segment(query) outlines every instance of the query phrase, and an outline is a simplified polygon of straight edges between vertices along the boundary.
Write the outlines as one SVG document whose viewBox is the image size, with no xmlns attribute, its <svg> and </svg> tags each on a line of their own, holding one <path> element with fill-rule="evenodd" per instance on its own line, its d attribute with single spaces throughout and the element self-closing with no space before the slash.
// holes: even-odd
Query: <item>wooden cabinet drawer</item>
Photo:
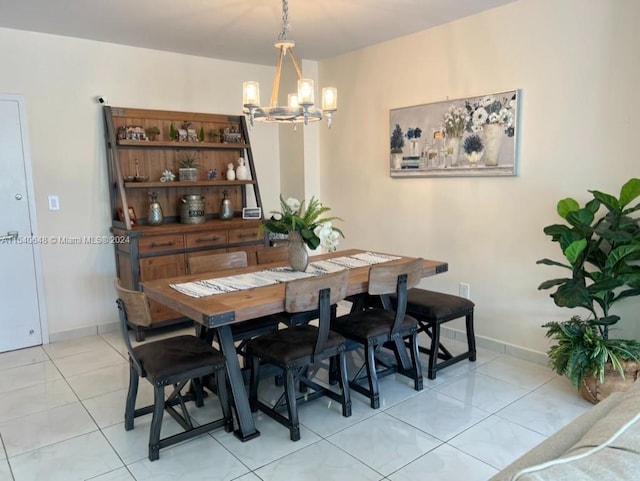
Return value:
<svg viewBox="0 0 640 481">
<path fill-rule="evenodd" d="M 184 239 L 182 234 L 168 234 L 170 235 L 148 236 L 144 236 L 139 239 L 139 250 L 141 254 L 154 252 L 158 252 L 180 250 L 184 249 Z"/>
<path fill-rule="evenodd" d="M 258 231 L 258 227 L 249 228 L 235 229 L 229 230 L 229 244 L 236 243 L 256 241 L 260 238 Z"/>
<path fill-rule="evenodd" d="M 188 249 L 201 247 L 205 247 L 226 245 L 227 241 L 227 230 L 217 230 L 215 231 L 207 231 L 191 233 L 186 234 L 186 246 Z"/>
</svg>

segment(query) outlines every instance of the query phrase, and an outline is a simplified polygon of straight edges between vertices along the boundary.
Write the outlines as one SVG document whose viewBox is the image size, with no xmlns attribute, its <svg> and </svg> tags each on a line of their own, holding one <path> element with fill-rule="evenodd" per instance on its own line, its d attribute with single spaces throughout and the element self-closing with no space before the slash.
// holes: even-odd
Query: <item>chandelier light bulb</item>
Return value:
<svg viewBox="0 0 640 481">
<path fill-rule="evenodd" d="M 337 89 L 334 87 L 326 87 L 322 89 L 322 111 L 330 111 L 332 112 L 337 110 Z"/>
<path fill-rule="evenodd" d="M 254 81 L 247 81 L 243 83 L 243 105 L 247 107 L 258 107 L 260 104 L 259 83 Z"/>
</svg>

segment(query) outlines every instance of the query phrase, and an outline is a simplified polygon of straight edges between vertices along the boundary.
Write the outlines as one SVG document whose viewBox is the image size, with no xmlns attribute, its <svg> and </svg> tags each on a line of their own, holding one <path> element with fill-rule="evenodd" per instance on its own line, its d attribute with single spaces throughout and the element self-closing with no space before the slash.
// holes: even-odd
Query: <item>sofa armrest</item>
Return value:
<svg viewBox="0 0 640 481">
<path fill-rule="evenodd" d="M 594 406 L 534 448 L 516 460 L 493 477 L 488 481 L 510 481 L 514 475 L 524 468 L 543 463 L 557 458 L 563 454 L 581 440 L 597 421 L 605 416 L 611 411 L 612 407 L 618 404 L 624 393 L 618 392 L 609 396 L 604 400 Z"/>
</svg>

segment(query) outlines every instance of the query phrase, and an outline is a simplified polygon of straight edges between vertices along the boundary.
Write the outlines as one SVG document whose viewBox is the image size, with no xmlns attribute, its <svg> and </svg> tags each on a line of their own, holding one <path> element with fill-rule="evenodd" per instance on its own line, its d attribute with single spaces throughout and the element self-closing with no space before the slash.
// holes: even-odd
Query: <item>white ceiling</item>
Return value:
<svg viewBox="0 0 640 481">
<path fill-rule="evenodd" d="M 48 33 L 201 56 L 268 65 L 274 65 L 276 56 L 273 44 L 281 30 L 282 0 L 0 0 L 0 27 Z M 289 0 L 290 33 L 288 38 L 295 41 L 298 56 L 306 59 L 319 60 L 416 32 L 510 3 L 516 0 Z"/>
</svg>

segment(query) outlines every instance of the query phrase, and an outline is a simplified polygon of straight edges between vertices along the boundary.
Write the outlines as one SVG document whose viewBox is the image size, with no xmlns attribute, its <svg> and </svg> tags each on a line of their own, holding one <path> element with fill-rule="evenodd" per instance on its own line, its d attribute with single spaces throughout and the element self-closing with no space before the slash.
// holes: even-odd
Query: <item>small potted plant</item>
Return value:
<svg viewBox="0 0 640 481">
<path fill-rule="evenodd" d="M 197 156 L 193 153 L 185 153 L 178 157 L 179 169 L 179 181 L 196 181 L 198 176 L 198 169 L 200 166 L 197 161 Z"/>
<path fill-rule="evenodd" d="M 589 191 L 594 197 L 582 207 L 572 198 L 561 199 L 557 205 L 557 212 L 568 224 L 556 224 L 545 227 L 544 232 L 560 245 L 565 258 L 563 263 L 543 258 L 536 263 L 561 267 L 570 271 L 569 276 L 548 280 L 539 285 L 539 289 L 555 289 L 551 296 L 558 307 L 584 308 L 589 314 L 586 320 L 574 315 L 568 322 L 546 322 L 547 336 L 558 342 L 548 352 L 551 366 L 558 374 L 565 375 L 588 401 L 597 402 L 614 390 L 625 389 L 636 377 L 640 369 L 640 343 L 632 339 L 609 339 L 609 329 L 619 321 L 620 317 L 609 312 L 612 306 L 627 298 L 640 295 L 640 218 L 637 214 L 640 204 L 631 205 L 640 195 L 640 179 L 632 178 L 622 186 L 619 197 L 594 190 Z M 625 373 L 633 373 L 625 379 Z"/>
<path fill-rule="evenodd" d="M 145 130 L 147 136 L 151 141 L 155 141 L 157 137 L 161 134 L 160 130 L 157 126 L 153 126 L 146 129 Z"/>
<path fill-rule="evenodd" d="M 210 142 L 215 143 L 219 143 L 221 138 L 220 131 L 217 129 L 210 129 L 208 132 L 208 137 Z"/>
<path fill-rule="evenodd" d="M 401 169 L 402 156 L 404 144 L 404 135 L 401 128 L 399 124 L 396 124 L 391 136 L 390 143 L 390 152 L 392 157 L 393 167 L 395 169 Z"/>
</svg>

